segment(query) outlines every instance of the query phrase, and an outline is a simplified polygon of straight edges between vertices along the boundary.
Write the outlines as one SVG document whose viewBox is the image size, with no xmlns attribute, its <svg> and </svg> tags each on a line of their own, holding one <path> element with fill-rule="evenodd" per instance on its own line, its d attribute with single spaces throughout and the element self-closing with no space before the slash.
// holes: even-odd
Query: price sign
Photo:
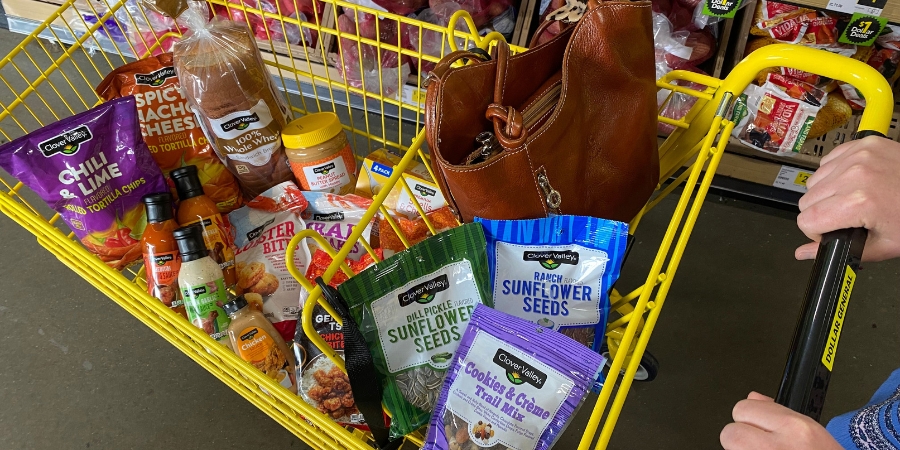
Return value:
<svg viewBox="0 0 900 450">
<path fill-rule="evenodd" d="M 782 166 L 773 184 L 776 187 L 803 193 L 807 191 L 806 184 L 807 180 L 814 172 L 793 167 L 787 166 Z"/>
<path fill-rule="evenodd" d="M 861 46 L 869 46 L 873 45 L 876 39 L 887 24 L 887 19 L 864 13 L 855 12 L 839 39 L 840 43 L 853 44 Z"/>
<path fill-rule="evenodd" d="M 740 7 L 742 0 L 704 0 L 704 5 L 702 11 L 703 15 L 726 18 L 733 18 Z"/>
</svg>

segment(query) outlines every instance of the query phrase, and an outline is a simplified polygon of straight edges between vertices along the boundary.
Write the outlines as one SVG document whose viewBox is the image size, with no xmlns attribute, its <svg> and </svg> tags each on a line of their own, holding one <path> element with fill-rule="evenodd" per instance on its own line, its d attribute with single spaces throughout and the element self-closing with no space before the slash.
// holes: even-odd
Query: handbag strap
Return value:
<svg viewBox="0 0 900 450">
<path fill-rule="evenodd" d="M 462 59 L 486 60 L 485 53 L 471 51 L 467 50 L 457 50 L 447 55 L 439 61 L 435 67 L 429 74 L 429 78 L 434 77 L 441 78 L 451 67 L 453 63 Z"/>
<path fill-rule="evenodd" d="M 494 93 L 494 102 L 489 105 L 485 114 L 486 119 L 492 121 L 494 129 L 494 134 L 498 142 L 506 149 L 518 148 L 527 140 L 527 132 L 524 128 L 524 122 L 521 113 L 511 106 L 503 106 L 503 96 L 506 79 L 506 74 L 510 51 L 508 44 L 504 41 L 499 41 L 496 48 L 497 52 L 496 60 L 497 64 Z"/>
<path fill-rule="evenodd" d="M 336 289 L 326 284 L 321 277 L 317 277 L 315 281 L 320 286 L 323 296 L 341 317 L 344 343 L 344 352 L 345 366 L 357 408 L 363 416 L 379 450 L 396 450 L 402 445 L 403 439 L 390 440 L 382 409 L 382 386 L 379 381 L 379 377 L 374 365 L 374 361 L 361 331 L 356 323 L 349 314 L 349 308 L 345 300 Z"/>
</svg>

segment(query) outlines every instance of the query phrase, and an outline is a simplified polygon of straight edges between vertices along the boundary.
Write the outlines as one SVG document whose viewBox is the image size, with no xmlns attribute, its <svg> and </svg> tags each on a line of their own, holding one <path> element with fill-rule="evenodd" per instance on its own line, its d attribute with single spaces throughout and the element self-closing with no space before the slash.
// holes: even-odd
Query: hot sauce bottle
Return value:
<svg viewBox="0 0 900 450">
<path fill-rule="evenodd" d="M 204 192 L 198 176 L 196 166 L 191 165 L 170 171 L 170 176 L 174 182 L 180 201 L 177 213 L 177 221 L 182 226 L 187 226 L 193 224 L 199 224 L 203 231 L 203 237 L 211 258 L 217 263 L 224 273 L 226 287 L 231 291 L 237 290 L 237 280 L 233 244 L 229 226 L 214 203 Z"/>
<path fill-rule="evenodd" d="M 141 241 L 141 245 L 146 274 L 148 292 L 173 310 L 186 318 L 187 316 L 178 287 L 178 275 L 181 264 L 181 258 L 173 234 L 178 225 L 174 218 L 173 199 L 171 194 L 167 192 L 143 196 L 142 200 L 145 205 L 148 223 L 144 231 Z"/>
</svg>

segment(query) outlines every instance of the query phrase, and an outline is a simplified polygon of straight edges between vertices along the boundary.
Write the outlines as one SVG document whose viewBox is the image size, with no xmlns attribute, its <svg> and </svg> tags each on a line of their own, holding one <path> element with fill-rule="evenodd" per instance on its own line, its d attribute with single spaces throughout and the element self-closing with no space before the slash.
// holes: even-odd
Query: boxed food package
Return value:
<svg viewBox="0 0 900 450">
<path fill-rule="evenodd" d="M 426 214 L 446 206 L 446 201 L 441 193 L 439 188 L 433 181 L 425 165 L 414 160 L 404 172 L 403 177 L 413 194 L 412 198 L 400 183 L 396 184 L 385 201 L 384 206 L 390 210 L 411 219 L 416 219 L 419 215 L 412 199 L 415 198 Z M 378 194 L 391 176 L 396 165 L 400 162 L 401 158 L 388 152 L 384 149 L 380 149 L 368 155 L 364 160 L 356 186 L 357 195 L 371 198 Z"/>
</svg>

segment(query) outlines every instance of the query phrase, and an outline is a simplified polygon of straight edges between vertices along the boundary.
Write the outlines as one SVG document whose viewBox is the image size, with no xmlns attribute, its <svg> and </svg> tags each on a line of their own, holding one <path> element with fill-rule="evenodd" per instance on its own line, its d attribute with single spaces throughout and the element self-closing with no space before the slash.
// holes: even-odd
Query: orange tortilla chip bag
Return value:
<svg viewBox="0 0 900 450">
<path fill-rule="evenodd" d="M 227 213 L 241 206 L 241 191 L 234 177 L 220 161 L 200 127 L 183 94 L 173 66 L 172 53 L 165 53 L 123 65 L 109 74 L 95 90 L 106 101 L 131 95 L 135 96 L 143 136 L 155 161 L 166 175 L 172 170 L 189 165 L 197 166 L 204 193 L 216 203 L 221 213 Z M 166 176 L 172 194 L 177 200 L 177 193 L 170 178 Z"/>
</svg>

